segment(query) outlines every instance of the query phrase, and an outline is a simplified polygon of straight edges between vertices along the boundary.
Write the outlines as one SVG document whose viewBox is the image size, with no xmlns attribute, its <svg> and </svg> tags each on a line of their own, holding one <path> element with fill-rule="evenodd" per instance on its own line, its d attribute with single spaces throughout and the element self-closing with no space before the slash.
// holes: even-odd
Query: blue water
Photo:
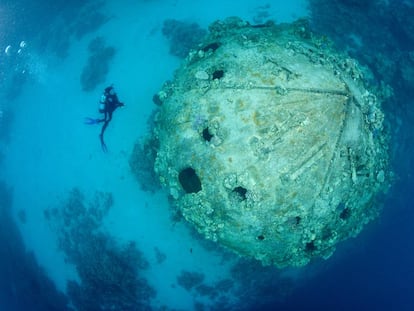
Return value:
<svg viewBox="0 0 414 311">
<path fill-rule="evenodd" d="M 163 0 L 85 1 L 0 1 L 0 310 L 356 310 L 414 310 L 414 225 L 414 65 L 414 1 L 297 0 L 293 1 L 218 1 Z M 332 257 L 327 260 L 317 260 L 306 267 L 278 269 L 237 257 L 200 237 L 174 213 L 164 192 L 158 189 L 151 175 L 145 175 L 146 161 L 134 163 L 135 171 L 131 171 L 130 162 L 135 143 L 148 132 L 148 121 L 154 108 L 153 96 L 180 65 L 182 57 L 205 31 L 210 23 L 230 16 L 238 16 L 256 25 L 270 19 L 286 23 L 307 16 L 313 29 L 330 37 L 340 49 L 345 50 L 373 73 L 367 78 L 374 87 L 382 81 L 393 89 L 393 94 L 384 103 L 387 126 L 393 136 L 390 151 L 395 178 L 394 186 L 381 200 L 383 211 L 379 218 L 368 225 L 359 236 L 341 243 Z M 105 134 L 108 153 L 102 152 L 99 137 L 100 126 L 82 124 L 85 117 L 99 118 L 98 103 L 103 89 L 112 83 L 125 107 L 116 110 Z M 166 20 L 171 22 L 166 30 Z"/>
</svg>

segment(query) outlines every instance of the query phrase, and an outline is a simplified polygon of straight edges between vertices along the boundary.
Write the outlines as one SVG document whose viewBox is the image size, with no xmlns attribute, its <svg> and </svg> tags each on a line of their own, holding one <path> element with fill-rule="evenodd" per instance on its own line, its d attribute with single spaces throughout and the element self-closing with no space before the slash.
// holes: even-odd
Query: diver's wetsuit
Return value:
<svg viewBox="0 0 414 311">
<path fill-rule="evenodd" d="M 108 151 L 105 143 L 104 140 L 104 133 L 108 125 L 112 118 L 112 115 L 116 108 L 124 106 L 124 104 L 120 102 L 116 94 L 113 89 L 113 86 L 108 86 L 110 87 L 105 88 L 103 96 L 105 97 L 103 104 L 104 104 L 104 109 L 100 112 L 104 113 L 104 117 L 105 118 L 96 120 L 97 123 L 105 122 L 104 123 L 101 130 L 100 137 L 101 145 L 104 152 Z"/>
</svg>

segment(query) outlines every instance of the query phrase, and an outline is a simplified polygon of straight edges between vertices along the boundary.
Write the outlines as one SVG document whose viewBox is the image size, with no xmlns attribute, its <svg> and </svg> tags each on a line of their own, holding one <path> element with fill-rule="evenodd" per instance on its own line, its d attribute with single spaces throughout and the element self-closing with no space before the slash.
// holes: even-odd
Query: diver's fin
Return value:
<svg viewBox="0 0 414 311">
<path fill-rule="evenodd" d="M 103 136 L 101 133 L 100 138 L 102 151 L 105 153 L 107 153 L 108 149 L 107 151 L 107 147 L 104 141 Z"/>
</svg>

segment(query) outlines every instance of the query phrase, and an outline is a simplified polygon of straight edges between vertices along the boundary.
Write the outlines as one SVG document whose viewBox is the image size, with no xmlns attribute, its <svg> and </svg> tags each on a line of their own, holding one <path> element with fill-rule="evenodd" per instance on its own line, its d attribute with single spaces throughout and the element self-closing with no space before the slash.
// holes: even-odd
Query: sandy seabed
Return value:
<svg viewBox="0 0 414 311">
<path fill-rule="evenodd" d="M 22 93 L 13 104 L 15 120 L 10 142 L 7 146 L 4 177 L 13 188 L 16 217 L 19 211 L 25 211 L 26 222 L 20 226 L 27 248 L 33 250 L 38 260 L 61 290 L 65 290 L 67 280 L 76 278 L 75 268 L 65 262 L 63 253 L 58 250 L 55 233 L 51 229 L 44 216 L 45 209 L 59 206 L 73 187 L 77 187 L 90 199 L 96 191 L 113 193 L 114 203 L 101 228 L 121 243 L 134 240 L 150 263 L 150 268 L 144 274 L 157 293 L 154 304 L 189 310 L 193 304 L 192 294 L 180 287 L 174 285 L 181 270 L 198 271 L 206 276 L 204 283 L 211 284 L 226 277 L 231 261 L 223 263 L 222 257 L 215 252 L 210 252 L 196 240 L 185 223 L 173 223 L 165 192 L 153 194 L 141 191 L 130 169 L 128 162 L 134 144 L 139 137 L 145 135 L 147 128 L 147 119 L 153 109 L 152 97 L 180 64 L 180 59 L 170 55 L 167 41 L 161 33 L 163 21 L 168 18 L 196 22 L 205 28 L 214 20 L 236 15 L 252 22 L 267 2 L 248 0 L 242 2 L 226 1 L 172 1 L 123 1 L 121 6 L 118 1 L 107 2 L 101 11 L 112 18 L 97 31 L 71 43 L 68 56 L 63 62 L 31 50 L 31 59 L 34 77 L 23 89 Z M 88 42 L 97 36 L 103 37 L 109 45 L 117 49 L 105 82 L 91 92 L 82 92 L 79 78 L 88 56 L 87 51 Z M 84 117 L 98 117 L 97 104 L 104 86 L 113 82 L 120 98 L 127 106 L 116 111 L 105 135 L 109 153 L 102 153 L 98 138 L 100 128 L 83 124 Z M 290 21 L 306 14 L 304 1 L 290 1 L 289 6 L 278 1 L 267 9 L 268 17 L 279 22 Z M 157 264 L 155 248 L 166 255 L 166 260 Z M 29 47 L 31 38 L 26 38 Z"/>
</svg>

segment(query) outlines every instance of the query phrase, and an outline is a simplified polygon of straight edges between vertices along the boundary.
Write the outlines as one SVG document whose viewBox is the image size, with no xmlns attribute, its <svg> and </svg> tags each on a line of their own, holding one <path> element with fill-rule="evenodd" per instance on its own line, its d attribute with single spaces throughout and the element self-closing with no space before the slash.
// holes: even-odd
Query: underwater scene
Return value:
<svg viewBox="0 0 414 311">
<path fill-rule="evenodd" d="M 414 154 L 414 0 L 246 0 L 240 1 L 218 0 L 89 0 L 57 1 L 0 0 L 0 310 L 66 311 L 133 310 L 165 311 L 336 310 L 414 310 Z"/>
</svg>

